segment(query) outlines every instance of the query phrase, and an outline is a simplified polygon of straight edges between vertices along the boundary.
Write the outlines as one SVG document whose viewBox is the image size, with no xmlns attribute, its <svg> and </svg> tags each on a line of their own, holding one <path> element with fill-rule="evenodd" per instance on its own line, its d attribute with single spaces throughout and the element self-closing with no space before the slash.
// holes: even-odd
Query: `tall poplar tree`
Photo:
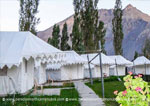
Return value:
<svg viewBox="0 0 150 106">
<path fill-rule="evenodd" d="M 36 16 L 35 16 L 38 12 L 38 10 L 39 0 L 20 0 L 20 10 L 19 14 L 20 12 L 19 27 L 19 31 L 29 31 L 33 33 L 34 34 L 36 34 L 37 30 L 36 31 L 36 26 L 39 22 L 40 18 L 36 18 Z"/>
<path fill-rule="evenodd" d="M 70 50 L 71 49 L 68 43 L 69 37 L 68 36 L 67 25 L 66 22 L 63 26 L 62 32 L 61 43 L 60 48 L 61 46 L 61 50 L 65 51 L 66 50 Z"/>
<path fill-rule="evenodd" d="M 143 49 L 143 55 L 148 58 L 150 59 L 150 37 L 148 40 L 147 38 Z"/>
<path fill-rule="evenodd" d="M 112 24 L 113 28 L 112 29 L 114 37 L 113 43 L 114 47 L 115 54 L 118 55 L 122 55 L 123 54 L 122 45 L 122 41 L 124 37 L 122 23 L 122 14 L 123 16 L 122 5 L 121 0 L 116 0 L 115 6 L 113 11 L 114 17 L 112 21 Z"/>
<path fill-rule="evenodd" d="M 75 41 L 79 41 L 77 39 L 83 40 L 83 46 L 86 51 L 95 50 L 99 49 L 98 48 L 98 42 L 100 39 L 102 47 L 104 53 L 104 49 L 105 39 L 104 40 L 105 33 L 104 24 L 103 22 L 99 22 L 98 9 L 97 5 L 99 0 L 74 0 L 74 2 L 73 3 L 75 12 L 74 21 L 73 33 L 75 33 L 74 35 L 79 35 L 75 37 Z M 73 34 L 72 33 L 72 37 L 74 37 L 73 35 Z M 79 23 L 78 21 L 79 19 Z M 80 32 L 82 33 L 79 33 Z M 73 43 L 74 45 L 74 42 Z"/>
<path fill-rule="evenodd" d="M 83 38 L 82 32 L 80 30 L 78 25 L 79 25 L 76 19 L 74 22 L 72 33 L 71 35 L 72 39 L 72 49 L 76 51 L 84 51 Z"/>
<path fill-rule="evenodd" d="M 134 59 L 135 60 L 139 55 L 137 51 L 136 52 L 135 50 Z"/>
<path fill-rule="evenodd" d="M 48 39 L 48 43 L 59 49 L 60 47 L 59 48 L 60 38 L 60 30 L 59 25 L 57 25 L 55 24 L 53 28 L 52 36 L 53 37 Z"/>
<path fill-rule="evenodd" d="M 98 23 L 98 7 L 97 9 L 98 0 L 81 0 L 81 10 L 80 14 L 81 18 L 80 25 L 81 23 L 81 29 L 83 34 L 83 38 L 85 49 L 86 50 L 94 50 L 95 48 L 94 36 L 96 27 Z"/>
<path fill-rule="evenodd" d="M 73 2 L 75 14 L 74 15 L 74 22 L 72 31 L 71 35 L 72 39 L 72 49 L 76 51 L 84 51 L 83 39 L 83 35 L 81 31 L 80 24 L 80 14 L 79 16 L 80 10 L 80 0 L 74 0 L 74 2 Z"/>
<path fill-rule="evenodd" d="M 98 50 L 99 48 L 99 41 L 101 41 L 101 46 L 102 52 L 106 54 L 105 48 L 104 47 L 105 43 L 105 39 L 106 29 L 104 27 L 104 23 L 101 21 L 100 21 L 97 28 L 96 29 L 94 39 L 95 45 L 95 49 Z"/>
</svg>

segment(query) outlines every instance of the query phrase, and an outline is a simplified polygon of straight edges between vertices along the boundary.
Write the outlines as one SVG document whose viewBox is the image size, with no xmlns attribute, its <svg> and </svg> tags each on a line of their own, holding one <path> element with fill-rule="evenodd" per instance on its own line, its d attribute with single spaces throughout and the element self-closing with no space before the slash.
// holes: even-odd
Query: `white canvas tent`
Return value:
<svg viewBox="0 0 150 106">
<path fill-rule="evenodd" d="M 141 56 L 137 58 L 134 60 L 134 66 L 133 66 L 135 69 L 135 74 L 141 74 L 146 75 L 150 75 L 150 60 L 149 60 L 145 57 L 143 56 Z"/>
<path fill-rule="evenodd" d="M 87 63 L 85 64 L 84 65 L 84 78 L 90 78 L 90 76 L 89 67 Z M 94 70 L 95 68 L 93 64 L 90 64 L 90 65 L 91 72 L 94 78 L 96 75 L 95 76 L 96 72 L 95 71 L 97 70 Z"/>
<path fill-rule="evenodd" d="M 125 71 L 127 66 L 130 65 L 132 65 L 132 62 L 131 62 L 123 57 L 124 56 L 119 55 L 116 55 L 112 56 L 108 56 L 115 61 L 115 65 L 111 66 L 110 69 L 110 75 L 118 76 L 122 76 L 125 75 Z"/>
<path fill-rule="evenodd" d="M 83 64 L 87 61 L 85 60 L 75 52 L 73 51 L 65 51 L 65 54 L 66 56 L 64 60 L 67 62 L 63 63 L 50 65 L 47 66 L 47 80 L 50 76 L 50 78 L 56 81 L 68 80 L 83 79 L 84 77 L 83 73 L 84 74 L 83 70 L 84 72 L 84 68 Z"/>
<path fill-rule="evenodd" d="M 34 35 L 29 32 L 0 32 L 0 83 L 0 95 L 12 94 L 16 92 L 20 93 L 24 93 L 26 92 L 33 87 L 34 83 L 34 74 L 35 68 L 40 72 L 41 70 L 37 68 L 41 67 L 42 64 L 46 64 L 46 62 L 53 63 L 57 63 L 63 59 L 61 58 L 64 54 L 61 53 L 61 51 L 46 43 Z M 41 76 L 37 75 L 39 78 L 42 77 L 41 79 L 46 79 L 46 76 L 45 78 Z"/>
<path fill-rule="evenodd" d="M 110 65 L 114 65 L 116 63 L 114 61 L 104 54 L 102 53 L 101 55 L 102 59 L 102 63 L 103 75 L 109 76 L 109 69 Z M 94 78 L 101 77 L 100 68 L 100 63 L 99 56 L 98 56 L 90 63 L 94 65 L 94 70 L 92 70 L 92 77 Z M 89 60 L 90 60 L 96 56 L 97 54 L 98 53 L 94 53 L 92 54 L 88 54 L 89 56 Z M 84 54 L 80 56 L 84 57 L 86 60 L 87 58 L 87 54 Z M 86 75 L 90 75 L 88 74 L 89 72 L 88 73 L 89 69 L 88 68 L 88 71 L 85 71 Z M 89 78 L 90 76 L 87 77 Z M 85 70 L 87 70 L 86 68 Z"/>
</svg>

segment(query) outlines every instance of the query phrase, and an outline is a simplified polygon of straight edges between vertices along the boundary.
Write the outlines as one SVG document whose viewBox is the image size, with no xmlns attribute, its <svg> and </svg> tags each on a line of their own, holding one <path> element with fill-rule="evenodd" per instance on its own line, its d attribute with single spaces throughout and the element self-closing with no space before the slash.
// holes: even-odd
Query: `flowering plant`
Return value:
<svg viewBox="0 0 150 106">
<path fill-rule="evenodd" d="M 126 88 L 127 89 L 118 93 L 118 91 L 114 91 L 114 94 L 117 95 L 116 100 L 120 105 L 121 106 L 150 106 L 150 84 L 149 86 L 147 81 L 146 83 L 141 77 L 143 76 L 140 75 L 136 76 L 135 75 L 133 79 L 132 72 L 129 72 L 129 75 L 128 75 L 122 79 L 125 81 L 124 84 Z"/>
</svg>

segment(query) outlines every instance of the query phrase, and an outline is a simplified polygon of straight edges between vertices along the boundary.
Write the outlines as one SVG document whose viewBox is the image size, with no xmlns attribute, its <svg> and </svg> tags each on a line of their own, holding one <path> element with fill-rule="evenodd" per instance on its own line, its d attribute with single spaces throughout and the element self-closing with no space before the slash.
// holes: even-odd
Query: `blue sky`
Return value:
<svg viewBox="0 0 150 106">
<path fill-rule="evenodd" d="M 37 27 L 38 31 L 44 30 L 58 22 L 62 21 L 63 20 L 74 13 L 72 2 L 72 0 L 40 0 L 39 11 L 39 12 L 37 15 L 37 17 L 39 17 L 41 22 L 39 23 Z M 19 0 L 0 0 L 0 31 L 18 31 L 19 10 Z M 122 2 L 123 8 L 127 6 L 128 4 L 132 4 L 133 6 L 137 8 L 143 12 L 149 14 L 150 16 L 150 0 L 122 0 Z M 98 8 L 100 9 L 102 8 L 109 9 L 113 8 L 115 4 L 115 0 L 99 0 Z"/>
</svg>

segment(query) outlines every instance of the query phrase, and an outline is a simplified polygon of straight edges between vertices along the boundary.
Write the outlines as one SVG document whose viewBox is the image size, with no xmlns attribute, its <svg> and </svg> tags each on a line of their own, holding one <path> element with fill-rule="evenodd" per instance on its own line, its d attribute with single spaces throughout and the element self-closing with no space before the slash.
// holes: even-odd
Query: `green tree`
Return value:
<svg viewBox="0 0 150 106">
<path fill-rule="evenodd" d="M 104 28 L 104 23 L 102 22 L 103 21 L 99 22 L 98 9 L 97 5 L 99 0 L 74 0 L 73 4 L 74 6 L 75 13 L 74 20 L 75 21 L 74 24 L 73 31 L 77 32 L 75 33 L 78 35 L 74 37 L 76 42 L 77 41 L 78 43 L 78 40 L 75 39 L 80 39 L 82 42 L 83 40 L 83 46 L 86 51 L 95 50 L 99 49 L 98 48 L 98 42 L 100 39 L 102 47 L 104 53 L 105 52 L 104 48 L 105 40 L 104 38 L 106 30 Z M 77 44 L 75 43 L 73 42 L 73 45 Z M 77 30 L 74 30 L 75 29 Z"/>
<path fill-rule="evenodd" d="M 74 16 L 74 22 L 72 31 L 71 35 L 72 39 L 72 49 L 76 51 L 84 51 L 83 39 L 83 35 L 80 27 L 80 14 L 79 16 L 80 8 L 80 2 L 79 1 L 81 0 L 74 0 L 73 4 L 74 6 L 75 15 Z"/>
<path fill-rule="evenodd" d="M 68 43 L 69 38 L 68 35 L 67 29 L 67 25 L 66 22 L 63 26 L 62 32 L 61 43 L 60 47 L 62 48 L 60 49 L 65 51 L 66 50 L 70 50 L 71 49 Z"/>
<path fill-rule="evenodd" d="M 80 31 L 78 22 L 75 20 L 74 23 L 72 33 L 71 35 L 72 39 L 72 49 L 76 51 L 84 51 L 83 39 L 82 35 L 83 36 L 81 31 Z"/>
<path fill-rule="evenodd" d="M 122 23 L 122 14 L 123 16 L 122 7 L 121 0 L 116 0 L 115 6 L 113 11 L 114 17 L 112 21 L 112 23 L 113 29 L 112 27 L 114 38 L 113 42 L 115 54 L 118 55 L 122 55 L 123 54 L 122 45 L 122 41 L 124 36 L 123 32 Z"/>
<path fill-rule="evenodd" d="M 105 38 L 106 29 L 104 27 L 104 23 L 101 21 L 100 20 L 98 27 L 96 28 L 95 37 L 95 41 L 94 39 L 95 43 L 95 49 L 98 50 L 99 48 L 99 43 L 97 42 L 101 41 L 101 48 L 103 53 L 106 53 L 105 48 L 104 50 Z"/>
<path fill-rule="evenodd" d="M 36 31 L 36 26 L 39 22 L 40 18 L 36 18 L 36 16 L 35 16 L 38 12 L 38 10 L 39 0 L 20 0 L 20 12 L 19 27 L 19 31 L 29 31 L 33 33 L 34 34 L 36 34 L 37 30 Z"/>
<path fill-rule="evenodd" d="M 91 50 L 95 49 L 95 43 L 94 38 L 95 30 L 97 26 L 98 22 L 98 7 L 97 9 L 98 0 L 81 0 L 80 3 L 81 7 L 80 5 L 81 12 L 80 10 L 81 21 L 80 22 L 81 28 L 83 35 L 83 40 L 85 48 L 85 50 Z"/>
<path fill-rule="evenodd" d="M 59 49 L 60 37 L 60 33 L 59 35 L 60 31 L 59 25 L 57 25 L 55 24 L 53 28 L 52 36 L 53 37 L 48 39 L 48 43 Z"/>
<path fill-rule="evenodd" d="M 146 40 L 143 51 L 143 55 L 148 58 L 150 59 L 150 39 L 146 39 Z"/>
<path fill-rule="evenodd" d="M 134 60 L 139 56 L 138 52 L 135 51 Z"/>
</svg>

